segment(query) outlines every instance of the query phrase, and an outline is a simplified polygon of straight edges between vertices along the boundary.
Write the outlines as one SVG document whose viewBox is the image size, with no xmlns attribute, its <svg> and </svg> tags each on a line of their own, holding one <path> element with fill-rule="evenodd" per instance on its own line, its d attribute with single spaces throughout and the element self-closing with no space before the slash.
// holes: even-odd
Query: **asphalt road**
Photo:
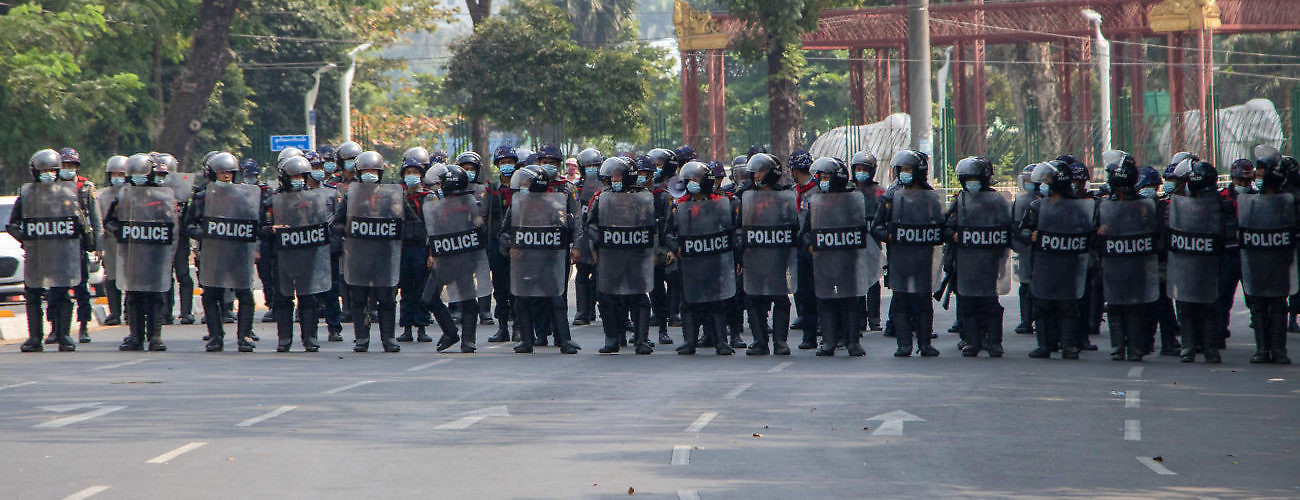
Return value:
<svg viewBox="0 0 1300 500">
<path fill-rule="evenodd" d="M 874 333 L 865 338 L 866 358 L 817 358 L 805 350 L 788 357 L 679 356 L 666 349 L 649 356 L 595 354 L 602 338 L 597 325 L 573 330 L 584 351 L 571 357 L 546 347 L 531 355 L 514 355 L 507 344 L 480 344 L 479 354 L 435 353 L 431 344 L 404 344 L 401 354 L 353 354 L 349 342 L 324 343 L 321 353 L 274 353 L 273 324 L 256 323 L 264 347 L 252 354 L 202 352 L 202 325 L 166 327 L 167 353 L 117 353 L 125 327 L 102 328 L 76 353 L 19 354 L 16 345 L 4 345 L 0 360 L 0 498 L 605 498 L 633 496 L 659 498 L 899 498 L 1160 497 L 1189 498 L 1300 497 L 1300 368 L 1246 363 L 1254 347 L 1240 310 L 1223 365 L 1183 364 L 1170 357 L 1150 356 L 1144 363 L 1110 362 L 1103 337 L 1092 339 L 1103 347 L 1077 361 L 1028 359 L 1032 336 L 1008 334 L 1006 359 L 960 358 L 954 334 L 940 334 L 941 358 L 893 358 L 894 341 Z M 1004 297 L 1008 333 L 1016 317 L 1014 297 Z M 934 323 L 941 332 L 952 322 L 952 313 L 939 310 Z"/>
</svg>

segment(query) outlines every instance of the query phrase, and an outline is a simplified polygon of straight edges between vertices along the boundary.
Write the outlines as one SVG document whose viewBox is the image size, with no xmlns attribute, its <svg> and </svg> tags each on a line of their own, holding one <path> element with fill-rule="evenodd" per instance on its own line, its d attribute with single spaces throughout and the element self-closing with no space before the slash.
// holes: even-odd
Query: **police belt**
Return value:
<svg viewBox="0 0 1300 500">
<path fill-rule="evenodd" d="M 66 216 L 64 217 L 23 217 L 22 224 L 23 240 L 58 239 L 70 239 L 77 238 L 76 216 Z"/>
<path fill-rule="evenodd" d="M 204 237 L 210 239 L 221 239 L 245 242 L 255 242 L 257 238 L 255 220 L 225 218 L 219 217 L 203 217 Z"/>
<path fill-rule="evenodd" d="M 681 236 L 679 244 L 682 257 L 699 257 L 724 253 L 732 250 L 731 243 L 731 236 L 730 231 L 724 230 L 712 234 L 702 235 Z"/>
<path fill-rule="evenodd" d="M 561 227 L 519 227 L 514 230 L 513 247 L 523 249 L 541 249 L 552 250 L 563 249 L 567 243 Z"/>
<path fill-rule="evenodd" d="M 1060 254 L 1083 254 L 1089 251 L 1087 243 L 1089 233 L 1058 233 L 1039 230 L 1039 240 L 1034 249 L 1045 253 Z"/>
<path fill-rule="evenodd" d="M 1223 248 L 1222 242 L 1216 235 L 1204 233 L 1193 233 L 1171 229 L 1169 241 L 1169 250 L 1175 253 L 1195 255 L 1216 255 L 1221 253 Z"/>
<path fill-rule="evenodd" d="M 123 243 L 167 245 L 173 243 L 173 224 L 169 222 L 154 222 L 122 221 L 118 239 Z"/>
<path fill-rule="evenodd" d="M 305 249 L 329 244 L 327 222 L 318 224 L 292 227 L 287 229 L 277 231 L 274 242 L 277 248 L 286 250 Z"/>
<path fill-rule="evenodd" d="M 1291 249 L 1295 247 L 1295 241 L 1294 234 L 1291 228 L 1267 229 L 1238 228 L 1238 239 L 1241 248 L 1249 250 L 1272 250 Z"/>
<path fill-rule="evenodd" d="M 401 238 L 401 230 L 402 218 L 395 218 L 350 217 L 348 221 L 348 230 L 347 237 L 361 239 L 386 240 L 397 240 Z"/>
<path fill-rule="evenodd" d="M 942 244 L 942 226 L 937 224 L 915 224 L 895 223 L 893 230 L 893 238 L 891 243 L 903 245 L 934 246 Z"/>
<path fill-rule="evenodd" d="M 978 249 L 997 249 L 1009 247 L 1011 240 L 1011 226 L 998 226 L 996 227 L 960 227 L 957 231 L 957 246 L 961 248 Z"/>
<path fill-rule="evenodd" d="M 464 231 L 433 236 L 428 237 L 428 244 L 431 255 L 435 257 L 444 257 L 479 250 L 484 248 L 479 228 L 473 228 Z"/>
<path fill-rule="evenodd" d="M 598 226 L 598 237 L 594 245 L 599 248 L 624 249 L 644 249 L 653 246 L 653 226 L 639 227 L 624 227 Z"/>
<path fill-rule="evenodd" d="M 812 231 L 814 238 L 813 247 L 818 250 L 849 250 L 865 248 L 867 239 L 865 226 L 854 227 L 822 229 L 816 229 Z"/>
<path fill-rule="evenodd" d="M 797 231 L 797 227 L 793 225 L 771 226 L 751 226 L 743 227 L 744 240 L 745 248 L 786 248 L 795 246 L 795 235 Z"/>
<path fill-rule="evenodd" d="M 1103 237 L 1100 253 L 1103 257 L 1144 257 L 1156 254 L 1156 233 L 1147 233 L 1145 234 L 1123 235 L 1108 235 Z"/>
</svg>

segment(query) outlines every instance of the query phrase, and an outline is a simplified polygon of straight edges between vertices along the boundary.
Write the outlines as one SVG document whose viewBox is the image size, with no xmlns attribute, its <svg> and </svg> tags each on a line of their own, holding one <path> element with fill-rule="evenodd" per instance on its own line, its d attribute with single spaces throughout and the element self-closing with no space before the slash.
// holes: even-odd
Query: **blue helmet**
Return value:
<svg viewBox="0 0 1300 500">
<path fill-rule="evenodd" d="M 1161 185 L 1161 177 L 1159 172 L 1154 168 L 1150 166 L 1144 166 L 1139 169 L 1139 173 L 1137 181 L 1135 185 L 1135 189 L 1141 189 L 1145 187 L 1155 187 Z"/>
<path fill-rule="evenodd" d="M 245 158 L 240 164 L 240 170 L 242 175 L 247 179 L 255 178 L 259 176 L 262 170 L 260 166 L 254 158 Z"/>
<path fill-rule="evenodd" d="M 510 146 L 502 145 L 497 148 L 493 155 L 492 160 L 494 164 L 498 164 L 503 160 L 512 159 L 517 163 L 519 160 L 516 150 Z"/>
</svg>

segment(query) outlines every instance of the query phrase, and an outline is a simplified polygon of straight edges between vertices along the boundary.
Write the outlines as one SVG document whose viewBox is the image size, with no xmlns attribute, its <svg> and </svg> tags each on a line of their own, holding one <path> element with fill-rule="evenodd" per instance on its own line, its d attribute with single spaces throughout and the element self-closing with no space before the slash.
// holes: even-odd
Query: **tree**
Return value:
<svg viewBox="0 0 1300 500">
<path fill-rule="evenodd" d="M 746 27 L 733 40 L 733 46 L 744 59 L 751 61 L 765 58 L 767 67 L 768 112 L 772 152 L 779 157 L 786 157 L 802 143 L 802 107 L 799 99 L 798 84 L 805 62 L 801 53 L 801 34 L 816 28 L 820 13 L 831 7 L 846 6 L 861 3 L 847 0 L 792 0 L 776 2 L 765 0 L 719 0 L 735 18 L 742 21 Z"/>
<path fill-rule="evenodd" d="M 182 165 L 188 163 L 202 126 L 202 117 L 207 108 L 208 101 L 223 73 L 213 68 L 225 68 L 233 59 L 234 55 L 228 46 L 229 30 L 239 0 L 203 0 L 198 11 L 200 26 L 194 37 L 184 70 L 174 82 L 170 101 L 167 106 L 161 133 L 155 143 L 155 149 L 172 153 Z"/>
</svg>

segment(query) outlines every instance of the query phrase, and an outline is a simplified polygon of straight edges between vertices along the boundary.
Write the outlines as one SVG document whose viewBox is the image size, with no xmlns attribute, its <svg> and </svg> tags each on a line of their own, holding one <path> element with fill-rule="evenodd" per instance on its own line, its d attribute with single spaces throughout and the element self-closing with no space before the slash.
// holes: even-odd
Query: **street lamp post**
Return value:
<svg viewBox="0 0 1300 500">
<path fill-rule="evenodd" d="M 1091 9 L 1083 9 L 1082 14 L 1095 27 L 1097 62 L 1098 66 L 1100 95 L 1099 110 L 1101 121 L 1101 147 L 1104 152 L 1112 149 L 1111 125 L 1112 121 L 1111 114 L 1111 89 L 1110 66 L 1110 44 L 1103 35 L 1101 30 L 1102 18 L 1099 13 Z"/>
<path fill-rule="evenodd" d="M 342 131 L 343 141 L 352 141 L 350 117 L 350 89 L 354 76 L 356 64 L 356 56 L 358 52 L 365 50 L 371 47 L 373 43 L 367 42 L 354 48 L 347 53 L 350 60 L 350 65 L 341 78 L 342 110 Z"/>
<path fill-rule="evenodd" d="M 314 111 L 322 74 L 331 70 L 338 66 L 333 63 L 329 63 L 319 68 L 313 73 L 314 83 L 312 87 L 307 93 L 305 97 L 305 117 L 309 139 L 309 147 L 312 151 L 316 149 L 316 119 Z"/>
</svg>

